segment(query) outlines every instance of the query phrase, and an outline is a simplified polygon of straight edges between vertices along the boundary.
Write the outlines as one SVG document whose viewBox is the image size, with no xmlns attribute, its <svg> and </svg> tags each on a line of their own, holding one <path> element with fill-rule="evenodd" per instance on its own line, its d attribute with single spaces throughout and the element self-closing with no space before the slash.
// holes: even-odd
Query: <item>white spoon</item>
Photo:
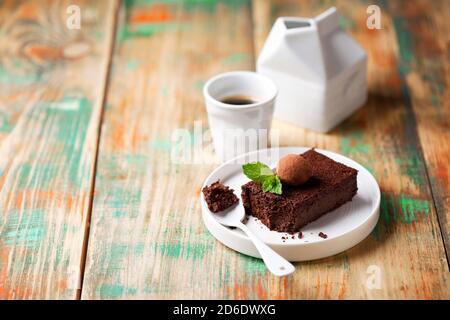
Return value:
<svg viewBox="0 0 450 320">
<path fill-rule="evenodd" d="M 242 222 L 245 216 L 245 212 L 243 206 L 238 204 L 231 208 L 218 213 L 211 213 L 217 221 L 223 225 L 230 227 L 236 227 L 244 231 L 254 244 L 261 256 L 268 270 L 277 276 L 285 276 L 295 272 L 295 267 L 288 261 L 255 236 L 251 230 Z"/>
</svg>

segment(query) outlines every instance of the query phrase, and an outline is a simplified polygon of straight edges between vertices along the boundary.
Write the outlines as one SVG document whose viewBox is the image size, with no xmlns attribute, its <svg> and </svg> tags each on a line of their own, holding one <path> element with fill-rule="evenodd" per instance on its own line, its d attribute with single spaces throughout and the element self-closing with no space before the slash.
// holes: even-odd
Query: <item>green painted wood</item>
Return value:
<svg viewBox="0 0 450 320">
<path fill-rule="evenodd" d="M 366 3 L 337 1 L 338 8 L 343 14 L 340 23 L 369 51 L 370 99 L 366 106 L 330 134 L 317 134 L 276 121 L 274 127 L 279 131 L 282 144 L 316 146 L 341 152 L 362 163 L 375 175 L 381 186 L 383 195 L 380 222 L 371 236 L 358 246 L 340 255 L 322 260 L 297 264 L 297 273 L 292 277 L 279 279 L 269 275 L 261 261 L 238 254 L 222 246 L 209 235 L 202 223 L 198 201 L 199 187 L 214 165 L 183 165 L 170 163 L 171 135 L 176 128 L 188 128 L 192 148 L 201 144 L 201 137 L 195 129 L 194 121 L 201 120 L 206 127 L 206 116 L 202 100 L 201 89 L 207 78 L 223 70 L 252 69 L 256 55 L 276 15 L 316 15 L 328 5 L 301 1 L 253 1 L 252 5 L 228 1 L 152 3 L 133 1 L 123 8 L 113 66 L 114 71 L 102 133 L 83 295 L 84 299 L 97 298 L 247 298 L 251 299 L 280 298 L 448 298 L 449 281 L 445 253 L 421 147 L 420 133 L 402 73 L 403 60 L 410 57 L 402 51 L 403 41 L 390 7 L 383 7 L 383 31 L 372 31 L 365 29 Z M 366 285 L 374 266 L 381 272 L 381 288 L 373 289 Z M 211 150 L 204 153 L 207 159 L 212 159 Z"/>
<path fill-rule="evenodd" d="M 122 8 L 121 14 L 124 18 L 119 25 L 118 40 L 113 60 L 113 71 L 101 137 L 92 220 L 82 298 L 86 299 L 115 298 L 214 298 L 234 296 L 234 285 L 243 282 L 242 272 L 248 272 L 250 284 L 257 284 L 268 276 L 260 261 L 236 254 L 215 241 L 205 228 L 201 220 L 198 198 L 199 188 L 207 174 L 215 167 L 211 164 L 184 165 L 170 163 L 172 131 L 178 128 L 185 129 L 191 138 L 188 147 L 198 146 L 202 137 L 194 131 L 194 121 L 201 121 L 205 130 L 207 123 L 202 94 L 202 86 L 208 78 L 220 72 L 235 69 L 251 69 L 253 65 L 251 12 L 249 1 L 175 1 L 171 3 L 135 1 Z M 207 159 L 212 159 L 213 153 L 209 151 L 204 153 Z"/>
<path fill-rule="evenodd" d="M 81 30 L 66 28 L 68 2 L 2 1 L 0 5 L 0 241 L 0 299 L 74 299 L 79 288 L 81 263 L 93 174 L 93 169 L 104 86 L 111 41 L 111 33 L 114 14 L 113 1 L 102 1 L 95 4 L 87 1 L 72 1 L 71 4 L 78 5 L 82 11 Z"/>
<path fill-rule="evenodd" d="M 435 208 L 438 214 L 441 233 L 446 246 L 447 258 L 448 260 L 450 249 L 450 221 L 448 217 L 450 210 L 450 132 L 449 73 L 449 26 L 446 20 L 450 13 L 450 5 L 445 1 L 436 1 L 432 3 L 423 1 L 413 6 L 410 2 L 401 7 L 396 3 L 390 5 L 389 9 L 393 12 L 394 25 L 400 47 L 400 71 L 404 85 L 404 89 L 409 98 L 416 120 L 417 131 L 426 164 L 428 176 L 431 185 Z M 421 14 L 429 11 L 428 15 Z"/>
<path fill-rule="evenodd" d="M 275 125 L 286 133 L 280 137 L 285 145 L 295 144 L 319 146 L 345 154 L 358 161 L 371 171 L 378 180 L 382 192 L 381 219 L 371 236 L 352 250 L 330 260 L 337 264 L 346 263 L 350 269 L 346 276 L 346 294 L 337 297 L 367 298 L 448 298 L 449 281 L 447 263 L 439 222 L 440 214 L 436 212 L 433 195 L 429 183 L 427 168 L 422 148 L 427 142 L 421 139 L 426 122 L 419 124 L 416 115 L 417 108 L 411 104 L 411 95 L 418 93 L 421 87 L 409 87 L 407 71 L 419 58 L 410 47 L 416 34 L 402 28 L 403 23 L 412 26 L 416 22 L 407 10 L 413 11 L 415 16 L 429 16 L 423 12 L 433 12 L 432 7 L 421 1 L 378 3 L 382 13 L 382 30 L 370 30 L 366 27 L 367 3 L 359 2 L 337 1 L 335 5 L 341 13 L 340 25 L 355 37 L 368 52 L 369 58 L 368 72 L 369 76 L 369 101 L 362 109 L 329 134 L 319 135 L 289 127 L 282 123 Z M 315 16 L 327 7 L 306 1 L 274 1 L 271 6 L 262 1 L 255 1 L 258 7 L 257 14 L 274 17 L 287 15 L 302 16 Z M 371 264 L 379 267 L 384 277 L 382 287 L 378 290 L 367 290 L 364 281 L 368 276 L 363 274 Z M 260 37 L 256 37 L 255 48 L 261 48 L 265 33 L 270 29 L 269 19 L 256 17 L 255 21 L 265 21 L 261 25 L 256 22 L 255 29 L 260 30 Z M 445 153 L 448 145 L 443 142 L 438 149 Z M 421 106 L 423 111 L 432 109 L 431 105 Z M 400 19 L 399 13 L 406 15 Z"/>
<path fill-rule="evenodd" d="M 370 99 L 366 106 L 330 134 L 318 134 L 275 121 L 282 145 L 317 146 L 346 154 L 363 164 L 375 175 L 382 189 L 381 220 L 371 236 L 355 248 L 332 258 L 298 264 L 295 276 L 279 279 L 268 274 L 262 262 L 236 253 L 220 244 L 207 232 L 201 220 L 198 198 L 200 184 L 215 166 L 213 153 L 207 148 L 202 154 L 207 164 L 174 164 L 169 156 L 175 144 L 171 139 L 174 129 L 184 129 L 190 140 L 177 147 L 201 148 L 203 137 L 198 125 L 208 128 L 201 90 L 207 78 L 222 71 L 253 68 L 255 58 L 277 15 L 314 16 L 333 3 L 283 0 L 273 1 L 151 1 L 123 1 L 106 101 L 94 190 L 92 184 L 97 135 L 113 27 L 114 6 L 112 2 L 78 2 L 84 14 L 82 31 L 65 31 L 65 4 L 57 3 L 43 9 L 43 3 L 28 1 L 1 3 L 0 10 L 0 206 L 5 213 L 0 216 L 0 298 L 75 298 L 83 269 L 91 192 L 94 196 L 82 296 L 86 298 L 238 298 L 258 299 L 321 298 L 449 298 L 449 275 L 443 240 L 448 243 L 448 166 L 443 160 L 449 157 L 447 121 L 448 25 L 445 19 L 450 7 L 444 1 L 437 1 L 434 6 L 423 0 L 380 2 L 383 30 L 369 30 L 365 27 L 367 3 L 342 1 L 333 2 L 342 14 L 340 24 L 364 46 L 369 54 Z M 381 272 L 381 288 L 371 290 L 366 283 L 374 266 Z M 61 19 L 48 26 L 47 16 L 56 12 Z"/>
</svg>

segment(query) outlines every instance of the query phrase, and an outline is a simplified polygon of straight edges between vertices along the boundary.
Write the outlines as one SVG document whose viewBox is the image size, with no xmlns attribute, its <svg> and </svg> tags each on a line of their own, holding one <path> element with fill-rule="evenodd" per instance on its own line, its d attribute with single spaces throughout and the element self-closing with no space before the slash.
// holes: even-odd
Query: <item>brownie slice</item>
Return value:
<svg viewBox="0 0 450 320">
<path fill-rule="evenodd" d="M 204 195 L 205 200 L 208 206 L 209 210 L 215 213 L 225 210 L 239 202 L 239 200 L 235 194 L 234 194 L 233 190 L 223 184 L 219 181 L 217 181 L 212 184 L 203 188 L 202 191 Z"/>
<path fill-rule="evenodd" d="M 357 191 L 357 170 L 337 162 L 311 149 L 301 155 L 310 163 L 312 170 L 312 176 L 305 184 L 298 186 L 283 185 L 283 195 L 278 195 L 262 191 L 260 184 L 252 181 L 242 186 L 242 196 L 243 204 L 247 214 L 259 218 L 269 229 L 281 232 L 293 233 L 299 231 L 302 227 L 351 200 Z"/>
</svg>

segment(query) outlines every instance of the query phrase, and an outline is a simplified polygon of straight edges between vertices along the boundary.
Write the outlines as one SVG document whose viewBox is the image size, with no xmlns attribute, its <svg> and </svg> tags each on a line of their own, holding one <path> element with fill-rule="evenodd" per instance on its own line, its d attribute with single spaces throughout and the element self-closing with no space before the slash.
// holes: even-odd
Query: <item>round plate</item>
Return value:
<svg viewBox="0 0 450 320">
<path fill-rule="evenodd" d="M 270 230 L 256 218 L 250 216 L 246 225 L 263 241 L 288 260 L 293 261 L 305 261 L 323 258 L 337 254 L 354 246 L 367 237 L 376 225 L 379 216 L 380 196 L 380 189 L 375 179 L 366 169 L 356 162 L 344 156 L 326 150 L 316 149 L 314 150 L 336 161 L 358 170 L 357 181 L 358 189 L 357 193 L 351 201 L 302 228 L 302 238 L 300 239 L 297 234 L 291 235 Z M 242 205 L 240 194 L 242 185 L 250 180 L 242 173 L 242 164 L 252 161 L 260 161 L 272 167 L 276 166 L 279 158 L 287 154 L 300 154 L 310 149 L 305 147 L 287 147 L 261 150 L 241 155 L 223 164 L 211 173 L 205 181 L 203 186 L 209 185 L 218 180 L 234 189 Z M 201 198 L 202 215 L 205 225 L 215 238 L 230 248 L 247 255 L 260 258 L 259 254 L 250 240 L 241 230 L 228 228 L 218 223 L 208 208 L 202 193 Z M 318 236 L 321 231 L 328 236 L 325 240 Z"/>
</svg>

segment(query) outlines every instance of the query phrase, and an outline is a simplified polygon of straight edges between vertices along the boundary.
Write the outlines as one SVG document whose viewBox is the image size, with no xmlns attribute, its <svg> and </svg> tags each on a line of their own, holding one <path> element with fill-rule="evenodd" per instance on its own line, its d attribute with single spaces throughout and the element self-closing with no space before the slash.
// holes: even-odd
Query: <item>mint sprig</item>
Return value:
<svg viewBox="0 0 450 320">
<path fill-rule="evenodd" d="M 278 176 L 274 175 L 268 177 L 263 181 L 262 186 L 262 188 L 264 192 L 269 192 L 280 195 L 282 194 L 282 184 Z"/>
<path fill-rule="evenodd" d="M 275 175 L 271 169 L 266 165 L 260 162 L 255 162 L 251 163 L 247 163 L 242 166 L 244 174 L 253 181 L 261 183 L 263 192 L 269 192 L 280 195 L 282 194 L 282 185 L 279 177 Z"/>
</svg>

